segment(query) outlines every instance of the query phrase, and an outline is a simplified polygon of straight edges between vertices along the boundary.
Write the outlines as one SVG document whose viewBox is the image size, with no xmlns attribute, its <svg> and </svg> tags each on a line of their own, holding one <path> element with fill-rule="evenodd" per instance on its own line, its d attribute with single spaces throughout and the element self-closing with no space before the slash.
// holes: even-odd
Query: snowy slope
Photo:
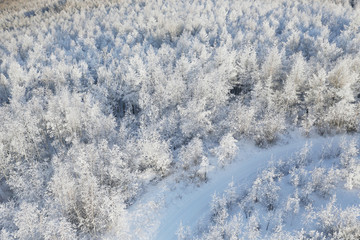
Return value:
<svg viewBox="0 0 360 240">
<path fill-rule="evenodd" d="M 287 158 L 302 148 L 310 140 L 299 136 L 293 136 L 290 143 L 285 143 L 271 147 L 267 149 L 262 149 L 249 145 L 241 145 L 240 143 L 236 161 L 223 169 L 217 170 L 210 173 L 210 180 L 199 187 L 189 187 L 173 189 L 174 183 L 174 179 L 168 179 L 151 188 L 139 201 L 130 208 L 133 219 L 135 215 L 144 212 L 144 206 L 157 205 L 157 206 L 150 215 L 153 221 L 149 221 L 149 219 L 143 219 L 144 223 L 139 225 L 138 220 L 133 223 L 132 230 L 134 239 L 150 239 L 163 240 L 176 239 L 176 232 L 181 222 L 185 226 L 194 227 L 202 218 L 207 212 L 214 192 L 221 193 L 232 180 L 237 184 L 248 184 L 252 182 L 260 171 L 267 166 L 268 162 Z M 319 154 L 324 143 L 330 139 L 320 138 L 311 138 L 313 154 Z"/>
</svg>

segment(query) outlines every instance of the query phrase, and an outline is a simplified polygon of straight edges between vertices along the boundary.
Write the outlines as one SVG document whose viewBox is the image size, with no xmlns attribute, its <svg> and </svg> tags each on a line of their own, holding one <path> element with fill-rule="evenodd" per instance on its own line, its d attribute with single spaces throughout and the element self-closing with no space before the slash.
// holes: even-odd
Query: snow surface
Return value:
<svg viewBox="0 0 360 240">
<path fill-rule="evenodd" d="M 312 154 L 321 154 L 321 150 L 325 143 L 335 139 L 338 140 L 340 136 L 325 138 L 319 137 L 305 138 L 295 133 L 291 138 L 291 141 L 283 141 L 279 144 L 266 149 L 262 149 L 246 143 L 239 143 L 237 156 L 235 161 L 223 169 L 218 169 L 209 173 L 209 181 L 198 186 L 184 186 L 175 188 L 175 182 L 174 177 L 170 177 L 154 186 L 150 187 L 146 193 L 133 205 L 129 208 L 130 216 L 133 221 L 130 226 L 133 239 L 148 239 L 165 240 L 176 239 L 176 233 L 181 222 L 185 226 L 189 226 L 193 228 L 203 219 L 209 209 L 209 205 L 215 192 L 221 194 L 232 180 L 235 184 L 246 185 L 251 184 L 261 170 L 268 166 L 268 163 L 272 161 L 285 160 L 303 148 L 307 141 L 312 143 Z M 145 212 L 147 217 L 143 217 Z M 140 220 L 138 216 L 142 216 Z"/>
</svg>

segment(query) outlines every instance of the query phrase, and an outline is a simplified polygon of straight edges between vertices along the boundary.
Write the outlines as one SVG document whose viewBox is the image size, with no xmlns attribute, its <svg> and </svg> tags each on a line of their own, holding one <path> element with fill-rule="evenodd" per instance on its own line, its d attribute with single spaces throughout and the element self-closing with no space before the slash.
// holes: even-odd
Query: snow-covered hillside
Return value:
<svg viewBox="0 0 360 240">
<path fill-rule="evenodd" d="M 221 1 L 203 0 L 64 0 L 48 1 L 42 0 L 20 1 L 2 0 L 0 4 L 0 239 L 288 239 L 359 239 L 359 182 L 360 168 L 358 146 L 360 123 L 360 13 L 358 1 L 316 0 L 225 0 Z"/>
<path fill-rule="evenodd" d="M 133 233 L 131 239 L 198 239 L 252 239 L 321 239 L 331 233 L 335 239 L 355 239 L 359 236 L 360 191 L 358 190 L 360 179 L 358 173 L 351 176 L 347 173 L 348 169 L 343 165 L 344 159 L 350 157 L 354 141 L 358 136 L 347 137 L 343 136 L 331 137 L 317 137 L 310 140 L 295 134 L 287 141 L 268 149 L 260 149 L 245 143 L 239 144 L 239 149 L 235 162 L 223 169 L 214 170 L 209 172 L 209 181 L 196 185 L 186 185 L 177 183 L 176 176 L 165 179 L 160 183 L 150 187 L 137 203 L 129 208 L 131 222 L 129 230 Z M 250 203 L 255 190 L 260 195 L 274 193 L 274 207 L 271 211 L 267 210 L 267 202 L 261 200 L 257 203 Z M 271 186 L 266 186 L 269 175 L 274 181 Z"/>
</svg>

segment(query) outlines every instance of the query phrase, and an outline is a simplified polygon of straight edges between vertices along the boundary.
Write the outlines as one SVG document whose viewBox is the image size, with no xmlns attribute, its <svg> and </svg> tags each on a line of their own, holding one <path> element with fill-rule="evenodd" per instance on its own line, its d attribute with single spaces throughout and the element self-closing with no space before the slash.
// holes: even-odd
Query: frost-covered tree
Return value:
<svg viewBox="0 0 360 240">
<path fill-rule="evenodd" d="M 227 201 L 225 197 L 219 197 L 215 192 L 212 197 L 212 200 L 210 205 L 211 213 L 211 217 L 215 224 L 222 226 L 224 225 L 226 220 L 228 217 Z M 223 229 L 220 230 L 223 231 Z"/>
<path fill-rule="evenodd" d="M 260 235 L 260 226 L 257 212 L 250 217 L 246 227 L 247 233 L 246 237 L 249 239 L 258 239 Z"/>
<path fill-rule="evenodd" d="M 247 106 L 241 103 L 237 102 L 230 105 L 228 116 L 224 121 L 225 121 L 224 125 L 230 129 L 235 133 L 233 135 L 235 139 L 247 138 L 251 138 L 252 135 L 254 130 L 255 118 L 255 114 L 256 112 L 254 108 L 250 106 Z"/>
<path fill-rule="evenodd" d="M 115 121 L 111 115 L 107 116 L 103 113 L 99 103 L 91 95 L 87 95 L 76 93 L 71 93 L 65 90 L 50 99 L 49 100 L 48 110 L 45 116 L 47 128 L 50 136 L 55 139 L 54 144 L 58 144 L 66 146 L 70 145 L 72 141 L 79 140 L 85 143 L 105 138 L 111 139 L 114 135 Z"/>
<path fill-rule="evenodd" d="M 170 171 L 170 165 L 172 162 L 172 155 L 170 149 L 169 143 L 161 138 L 161 136 L 156 131 L 143 129 L 141 136 L 137 142 L 139 150 L 139 154 L 137 159 L 140 170 L 144 171 L 148 169 L 151 169 L 157 173 L 162 177 L 168 175 Z"/>
<path fill-rule="evenodd" d="M 208 172 L 210 167 L 209 165 L 209 161 L 207 157 L 205 156 L 204 155 L 200 164 L 199 171 L 198 169 L 197 173 L 199 176 L 201 180 L 206 182 L 208 179 Z"/>
<path fill-rule="evenodd" d="M 232 91 L 233 91 L 235 95 L 239 95 L 241 94 L 248 93 L 253 88 L 254 84 L 256 84 L 259 79 L 259 67 L 257 62 L 257 58 L 255 49 L 251 46 L 246 46 L 239 55 L 239 57 L 236 61 L 236 69 L 238 72 L 236 81 L 234 81 L 234 87 Z"/>
<path fill-rule="evenodd" d="M 21 204 L 19 211 L 15 214 L 14 218 L 14 222 L 16 225 L 18 229 L 15 234 L 15 237 L 19 239 L 41 239 L 42 237 L 42 224 L 41 220 L 42 220 L 41 212 L 37 207 L 36 205 L 25 202 Z"/>
<path fill-rule="evenodd" d="M 233 134 L 229 133 L 227 134 L 221 138 L 219 146 L 213 150 L 217 157 L 219 166 L 223 167 L 228 164 L 232 162 L 232 161 L 235 157 L 237 150 L 237 144 L 236 146 L 237 140 L 231 135 Z"/>
<path fill-rule="evenodd" d="M 190 141 L 187 145 L 182 147 L 179 154 L 179 158 L 181 165 L 184 170 L 188 170 L 190 167 L 199 165 L 203 161 L 204 151 L 203 147 L 203 143 L 201 139 L 197 137 L 196 137 Z"/>
<path fill-rule="evenodd" d="M 9 102 L 10 92 L 10 85 L 8 80 L 1 72 L 0 77 L 0 104 L 1 106 L 4 102 L 5 103 Z"/>
<path fill-rule="evenodd" d="M 82 231 L 91 233 L 96 236 L 98 234 L 108 229 L 113 222 L 115 212 L 112 212 L 116 209 L 121 211 L 121 208 L 111 206 L 115 204 L 120 205 L 122 199 L 118 199 L 118 203 L 112 202 L 117 199 L 116 196 L 111 196 L 111 197 L 96 183 L 96 179 L 92 176 L 80 175 L 79 179 L 74 179 L 69 173 L 61 172 L 60 171 L 53 176 L 51 187 L 55 200 L 61 207 L 62 212 L 69 221 Z M 65 184 L 61 182 L 61 177 L 69 177 L 72 181 Z"/>
<path fill-rule="evenodd" d="M 259 202 L 266 207 L 269 211 L 273 211 L 276 207 L 277 202 L 279 197 L 278 193 L 280 189 L 280 188 L 275 181 L 279 176 L 275 173 L 275 169 L 271 168 L 273 169 L 264 170 L 261 174 L 254 182 L 250 191 L 249 196 L 255 203 Z"/>
<path fill-rule="evenodd" d="M 336 172 L 332 169 L 331 168 L 328 172 L 323 168 L 315 168 L 311 173 L 311 181 L 308 182 L 309 186 L 312 190 L 313 191 L 317 192 L 322 196 L 326 196 L 330 195 L 332 190 L 335 188 L 337 180 L 337 176 Z"/>
<path fill-rule="evenodd" d="M 273 87 L 277 88 L 280 83 L 281 85 L 283 81 L 282 77 L 283 73 L 282 66 L 282 57 L 283 53 L 279 52 L 277 48 L 278 47 L 274 47 L 270 49 L 268 54 L 263 64 L 262 65 L 262 76 L 265 80 L 266 79 L 272 78 L 275 82 L 275 86 Z"/>
<path fill-rule="evenodd" d="M 345 181 L 345 184 L 346 188 L 351 189 L 355 187 L 358 188 L 360 185 L 359 170 L 360 172 L 360 165 L 358 156 L 359 152 L 357 145 L 357 143 L 355 139 L 353 139 L 348 142 L 344 139 L 343 139 L 340 145 L 342 151 L 340 155 L 340 163 L 343 169 L 342 174 L 343 172 L 343 177 Z"/>
<path fill-rule="evenodd" d="M 329 106 L 326 101 L 329 95 L 328 94 L 329 90 L 327 86 L 328 86 L 327 79 L 327 75 L 326 70 L 322 69 L 315 75 L 309 79 L 309 89 L 306 93 L 305 100 L 307 107 L 308 105 L 307 114 L 303 122 L 303 127 L 306 132 L 310 132 L 313 126 L 318 127 L 319 131 L 323 132 L 327 130 L 327 126 L 325 124 L 323 116 L 326 115 L 326 111 L 328 106 Z"/>
<path fill-rule="evenodd" d="M 330 72 L 328 78 L 331 85 L 330 90 L 332 93 L 332 98 L 334 103 L 330 106 L 329 111 L 325 119 L 329 124 L 337 129 L 341 130 L 352 131 L 356 131 L 359 124 L 358 121 L 359 109 L 358 104 L 355 103 L 353 88 L 354 83 L 358 80 L 358 74 L 350 69 L 351 64 L 349 60 L 343 60 Z"/>
<path fill-rule="evenodd" d="M 192 100 L 187 103 L 186 108 L 179 107 L 180 117 L 180 127 L 182 132 L 186 137 L 190 138 L 198 134 L 206 136 L 213 128 L 212 124 L 209 118 L 212 111 L 206 110 L 205 104 L 206 104 L 204 100 L 195 101 L 197 100 Z"/>
<path fill-rule="evenodd" d="M 180 222 L 180 225 L 176 233 L 177 237 L 178 240 L 185 240 L 189 238 L 190 236 L 190 230 L 188 226 L 184 226 L 182 222 Z"/>
<path fill-rule="evenodd" d="M 282 95 L 282 99 L 287 116 L 290 117 L 290 121 L 297 123 L 300 114 L 301 117 L 303 110 L 301 104 L 304 97 L 304 94 L 306 90 L 306 86 L 305 84 L 308 77 L 308 73 L 306 72 L 308 68 L 306 62 L 301 54 L 297 54 L 294 60 L 294 62 L 290 72 L 285 81 L 284 86 L 284 91 Z"/>
<path fill-rule="evenodd" d="M 319 222 L 320 231 L 324 233 L 326 237 L 338 239 L 351 239 L 356 238 L 360 236 L 359 227 L 360 221 L 359 223 L 358 217 L 360 213 L 359 208 L 353 207 L 348 208 L 343 210 L 338 208 L 336 205 L 336 197 L 335 194 L 332 198 L 331 202 L 328 203 L 325 208 L 320 211 L 316 216 Z"/>
<path fill-rule="evenodd" d="M 236 187 L 234 181 L 232 180 L 228 185 L 227 189 L 225 191 L 225 195 L 227 199 L 228 205 L 230 205 L 230 206 L 235 203 L 237 198 Z"/>
</svg>

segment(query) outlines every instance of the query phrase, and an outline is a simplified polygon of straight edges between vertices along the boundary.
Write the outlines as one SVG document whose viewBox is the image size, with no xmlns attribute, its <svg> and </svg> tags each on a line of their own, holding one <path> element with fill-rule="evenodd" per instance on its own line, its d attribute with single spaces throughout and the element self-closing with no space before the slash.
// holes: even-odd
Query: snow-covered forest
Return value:
<svg viewBox="0 0 360 240">
<path fill-rule="evenodd" d="M 1 0 L 0 5 L 0 239 L 156 239 L 202 239 L 207 240 L 236 239 L 360 239 L 360 2 L 356 0 L 141 0 Z"/>
</svg>

